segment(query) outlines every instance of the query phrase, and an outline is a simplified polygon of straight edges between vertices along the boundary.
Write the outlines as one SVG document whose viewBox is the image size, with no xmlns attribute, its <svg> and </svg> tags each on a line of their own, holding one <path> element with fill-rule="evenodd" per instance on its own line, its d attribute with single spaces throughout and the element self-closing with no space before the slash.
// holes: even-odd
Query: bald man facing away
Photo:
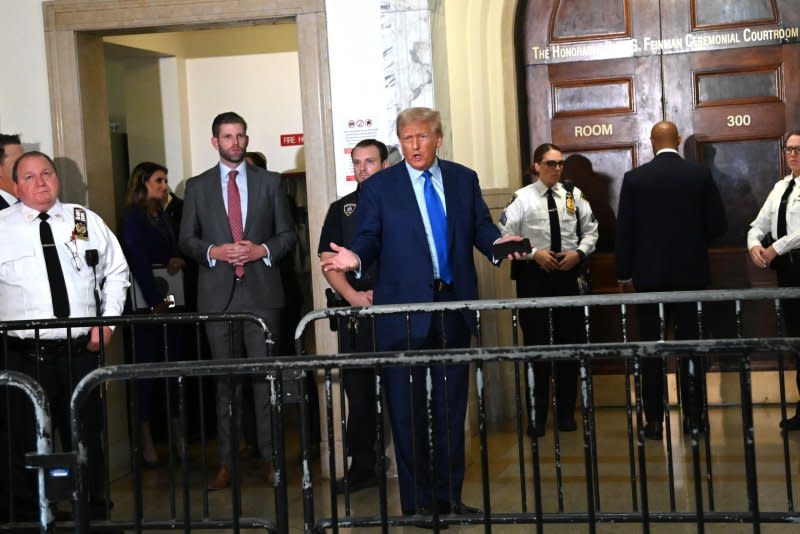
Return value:
<svg viewBox="0 0 800 534">
<path fill-rule="evenodd" d="M 708 250 L 711 241 L 727 230 L 727 220 L 721 198 L 709 169 L 683 159 L 677 151 L 681 139 L 675 124 L 663 120 L 652 127 L 651 142 L 655 156 L 653 160 L 625 174 L 620 194 L 616 241 L 616 275 L 622 292 L 636 291 L 640 292 L 700 290 L 710 285 Z M 646 439 L 662 440 L 663 394 L 664 377 L 661 359 L 650 359 L 642 361 L 644 410 L 647 421 L 644 431 Z M 694 401 L 689 403 L 689 359 L 683 358 L 680 363 L 680 378 L 684 431 L 689 432 L 696 422 L 701 432 L 705 426 L 701 418 L 704 380 L 700 358 L 695 360 L 696 375 Z M 666 320 L 675 322 L 677 339 L 695 339 L 699 336 L 694 303 L 670 305 L 666 307 Z M 658 305 L 642 305 L 637 308 L 641 340 L 658 340 L 660 335 Z"/>
</svg>

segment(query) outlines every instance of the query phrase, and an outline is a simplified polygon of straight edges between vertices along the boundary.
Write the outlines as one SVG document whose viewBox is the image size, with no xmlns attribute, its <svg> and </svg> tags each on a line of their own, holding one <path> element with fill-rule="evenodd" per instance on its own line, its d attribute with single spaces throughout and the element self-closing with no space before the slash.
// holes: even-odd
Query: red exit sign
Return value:
<svg viewBox="0 0 800 534">
<path fill-rule="evenodd" d="M 303 138 L 305 134 L 301 133 L 297 133 L 293 134 L 280 134 L 280 146 L 299 146 L 304 144 Z"/>
</svg>

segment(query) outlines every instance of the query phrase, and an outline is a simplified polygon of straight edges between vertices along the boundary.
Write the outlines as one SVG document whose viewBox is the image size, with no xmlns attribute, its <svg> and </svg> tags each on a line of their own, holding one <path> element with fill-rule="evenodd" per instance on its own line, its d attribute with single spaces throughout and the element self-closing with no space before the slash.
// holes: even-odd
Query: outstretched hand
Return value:
<svg viewBox="0 0 800 534">
<path fill-rule="evenodd" d="M 324 272 L 335 271 L 340 272 L 344 272 L 356 270 L 359 266 L 360 262 L 358 256 L 350 250 L 335 243 L 331 242 L 330 247 L 336 254 L 320 262 L 321 267 Z"/>
</svg>

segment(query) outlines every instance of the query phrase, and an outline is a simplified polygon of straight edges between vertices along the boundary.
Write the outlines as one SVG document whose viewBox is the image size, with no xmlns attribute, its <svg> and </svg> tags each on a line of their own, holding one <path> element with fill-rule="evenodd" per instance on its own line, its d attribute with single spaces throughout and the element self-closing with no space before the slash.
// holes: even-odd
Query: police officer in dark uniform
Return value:
<svg viewBox="0 0 800 534">
<path fill-rule="evenodd" d="M 353 491 L 377 485 L 375 440 L 377 416 L 375 406 L 375 374 L 371 368 L 342 370 L 342 380 L 348 400 L 348 412 L 346 437 L 349 455 L 352 459 L 349 471 L 349 490 Z M 356 144 L 351 153 L 355 179 L 359 186 L 356 190 L 331 204 L 321 232 L 318 254 L 322 260 L 335 255 L 330 243 L 337 243 L 348 248 L 356 233 L 356 219 L 355 214 L 359 200 L 360 184 L 375 173 L 387 167 L 388 150 L 384 144 L 374 139 L 365 139 Z M 328 292 L 328 306 L 368 306 L 372 304 L 372 290 L 375 279 L 374 265 L 358 278 L 352 273 L 329 271 L 323 273 L 334 292 Z M 370 321 L 341 318 L 336 324 L 340 353 L 364 352 L 373 350 L 373 335 Z M 342 493 L 344 489 L 343 479 L 336 482 L 337 492 Z"/>
</svg>

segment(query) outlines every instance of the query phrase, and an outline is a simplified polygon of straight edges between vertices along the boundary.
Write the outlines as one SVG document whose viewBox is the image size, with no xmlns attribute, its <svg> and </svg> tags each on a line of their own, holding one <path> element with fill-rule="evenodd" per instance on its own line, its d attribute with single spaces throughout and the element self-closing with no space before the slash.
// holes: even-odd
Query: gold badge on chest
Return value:
<svg viewBox="0 0 800 534">
<path fill-rule="evenodd" d="M 72 236 L 73 240 L 78 239 L 86 241 L 89 239 L 88 235 L 87 218 L 86 211 L 82 208 L 76 207 L 74 210 L 74 220 L 75 222 Z"/>
<path fill-rule="evenodd" d="M 572 191 L 568 191 L 566 194 L 566 207 L 567 211 L 571 214 L 575 214 L 576 208 L 574 198 Z"/>
</svg>

